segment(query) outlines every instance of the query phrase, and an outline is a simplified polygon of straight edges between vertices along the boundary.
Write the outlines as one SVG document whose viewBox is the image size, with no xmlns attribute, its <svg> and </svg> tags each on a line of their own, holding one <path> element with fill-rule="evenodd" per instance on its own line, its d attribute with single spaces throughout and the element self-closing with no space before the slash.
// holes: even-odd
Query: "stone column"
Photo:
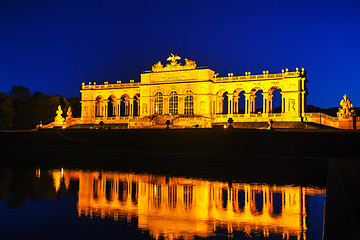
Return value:
<svg viewBox="0 0 360 240">
<path fill-rule="evenodd" d="M 268 105 L 267 103 L 268 107 L 268 113 L 272 113 L 273 111 L 273 96 L 274 95 L 270 94 L 268 96 Z"/>
<path fill-rule="evenodd" d="M 263 109 L 262 114 L 266 114 L 268 113 L 267 104 L 267 97 L 268 93 L 267 92 L 263 93 L 265 92 L 262 93 L 263 97 Z"/>
<path fill-rule="evenodd" d="M 185 106 L 184 97 L 182 96 L 180 97 L 178 97 L 178 114 L 184 114 L 184 110 Z"/>
<path fill-rule="evenodd" d="M 305 91 L 301 91 L 301 116 L 303 116 L 304 118 L 305 114 Z"/>
<path fill-rule="evenodd" d="M 140 108 L 141 110 L 140 105 L 141 107 L 140 103 L 140 99 L 138 96 L 137 105 L 137 115 L 140 116 Z"/>
<path fill-rule="evenodd" d="M 125 100 L 125 108 L 124 111 L 125 109 L 124 114 L 126 116 L 130 115 L 129 114 L 129 100 Z"/>
<path fill-rule="evenodd" d="M 227 94 L 228 100 L 228 112 L 227 110 L 228 114 L 228 115 L 232 114 L 233 108 L 232 110 L 231 104 L 232 106 L 232 100 L 231 102 L 232 98 L 232 94 Z"/>
<path fill-rule="evenodd" d="M 233 99 L 233 112 L 234 114 L 238 114 L 238 107 L 239 109 L 238 104 L 239 97 L 238 96 L 234 96 Z"/>
<path fill-rule="evenodd" d="M 256 109 L 255 102 L 256 95 L 251 95 L 250 98 L 251 107 L 250 110 L 251 108 L 250 114 L 254 114 L 255 112 L 255 107 Z"/>
<path fill-rule="evenodd" d="M 168 114 L 169 112 L 169 98 L 167 97 L 163 97 L 163 115 Z"/>
<path fill-rule="evenodd" d="M 244 93 L 245 99 L 245 113 L 246 115 L 250 114 L 251 105 L 250 103 L 250 99 L 251 93 Z"/>
<path fill-rule="evenodd" d="M 283 95 L 282 96 L 282 111 L 280 112 L 285 113 L 285 106 L 286 102 L 285 104 L 285 99 Z"/>
<path fill-rule="evenodd" d="M 133 116 L 133 108 L 134 104 L 133 103 L 134 99 L 133 98 L 129 98 L 129 116 Z"/>
</svg>

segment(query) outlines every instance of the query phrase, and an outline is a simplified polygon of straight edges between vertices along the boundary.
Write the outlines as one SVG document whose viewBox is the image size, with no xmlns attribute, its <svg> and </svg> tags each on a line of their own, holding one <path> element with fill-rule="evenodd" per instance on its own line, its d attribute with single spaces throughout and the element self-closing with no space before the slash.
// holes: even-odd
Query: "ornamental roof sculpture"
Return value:
<svg viewBox="0 0 360 240">
<path fill-rule="evenodd" d="M 167 58 L 167 61 L 170 61 L 170 64 L 166 64 L 166 66 L 163 66 L 161 62 L 161 61 L 152 66 L 152 71 L 155 72 L 171 71 L 182 70 L 187 70 L 194 69 L 196 68 L 196 64 L 195 61 L 190 60 L 186 58 L 185 59 L 185 65 L 181 65 L 181 63 L 179 63 L 176 61 L 181 59 L 181 57 L 173 54 L 169 54 L 171 55 Z"/>
<path fill-rule="evenodd" d="M 337 113 L 337 117 L 346 119 L 354 116 L 355 115 L 353 107 L 353 105 L 346 94 L 343 97 L 343 98 L 340 103 L 341 107 L 338 111 Z"/>
</svg>

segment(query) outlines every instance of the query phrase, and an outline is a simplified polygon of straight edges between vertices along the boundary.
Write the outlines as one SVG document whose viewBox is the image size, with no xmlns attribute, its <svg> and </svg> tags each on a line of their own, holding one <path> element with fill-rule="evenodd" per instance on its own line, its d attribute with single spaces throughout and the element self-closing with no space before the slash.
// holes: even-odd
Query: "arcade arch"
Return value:
<svg viewBox="0 0 360 240">
<path fill-rule="evenodd" d="M 245 91 L 242 89 L 237 89 L 234 91 L 233 100 L 233 109 L 234 109 L 233 113 L 236 114 L 244 114 L 245 112 Z"/>
<path fill-rule="evenodd" d="M 109 96 L 107 104 L 107 112 L 108 110 L 107 115 L 109 117 L 115 117 L 117 114 L 117 106 L 116 97 L 114 95 L 110 95 L 112 96 Z"/>
<path fill-rule="evenodd" d="M 279 113 L 283 112 L 282 101 L 282 89 L 279 87 L 273 87 L 269 89 L 268 102 L 268 112 L 271 113 Z"/>
<path fill-rule="evenodd" d="M 129 104 L 130 106 L 129 96 L 126 94 L 125 94 L 121 96 L 120 101 L 120 116 L 129 116 Z"/>
<path fill-rule="evenodd" d="M 258 87 L 254 88 L 250 91 L 250 98 L 249 111 L 251 114 L 264 113 L 264 106 L 265 106 L 264 102 L 264 98 L 263 96 L 264 94 L 262 89 Z"/>
<path fill-rule="evenodd" d="M 95 101 L 95 117 L 103 117 L 103 104 L 104 100 L 102 96 L 101 95 L 97 97 Z"/>
</svg>

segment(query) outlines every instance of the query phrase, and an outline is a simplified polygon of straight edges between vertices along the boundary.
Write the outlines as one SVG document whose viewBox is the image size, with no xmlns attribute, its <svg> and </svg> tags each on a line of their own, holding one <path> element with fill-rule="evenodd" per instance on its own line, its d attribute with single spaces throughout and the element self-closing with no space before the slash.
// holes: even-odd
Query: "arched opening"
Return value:
<svg viewBox="0 0 360 240">
<path fill-rule="evenodd" d="M 96 99 L 95 108 L 95 117 L 102 117 L 103 115 L 103 98 L 102 96 L 98 96 Z"/>
<path fill-rule="evenodd" d="M 259 114 L 263 113 L 263 90 L 262 90 L 259 88 L 255 88 L 251 90 L 250 103 L 250 113 L 253 114 Z"/>
<path fill-rule="evenodd" d="M 176 91 L 172 91 L 170 94 L 169 101 L 169 113 L 170 115 L 174 115 L 178 114 L 178 93 Z"/>
<path fill-rule="evenodd" d="M 120 101 L 120 116 L 129 116 L 129 96 L 125 94 L 121 96 Z"/>
<path fill-rule="evenodd" d="M 259 192 L 255 193 L 255 203 L 256 211 L 260 213 L 263 211 L 263 194 L 262 192 Z"/>
<path fill-rule="evenodd" d="M 108 99 L 108 108 L 107 106 L 108 115 L 106 116 L 111 117 L 115 117 L 116 115 L 116 99 L 114 95 L 111 95 Z"/>
<path fill-rule="evenodd" d="M 222 208 L 225 209 L 227 208 L 228 202 L 228 190 L 223 188 L 222 191 Z"/>
<path fill-rule="evenodd" d="M 140 94 L 136 94 L 134 97 L 133 104 L 133 116 L 139 116 L 140 114 Z"/>
<path fill-rule="evenodd" d="M 157 92 L 155 95 L 154 104 L 154 114 L 157 115 L 162 115 L 163 113 L 163 94 L 161 92 Z"/>
<path fill-rule="evenodd" d="M 238 206 L 240 210 L 243 210 L 245 206 L 245 191 L 243 190 L 239 190 L 238 193 Z"/>
<path fill-rule="evenodd" d="M 273 199 L 272 214 L 270 215 L 275 216 L 280 215 L 282 211 L 282 206 L 283 198 L 282 193 L 278 193 L 277 192 L 273 193 Z"/>
<path fill-rule="evenodd" d="M 194 99 L 192 91 L 189 90 L 185 92 L 184 109 L 184 114 L 187 115 L 193 115 L 194 113 Z"/>
<path fill-rule="evenodd" d="M 233 102 L 234 108 L 234 114 L 244 114 L 245 112 L 245 91 L 240 89 L 241 90 L 235 90 L 234 95 L 234 100 L 233 98 L 234 104 Z"/>
<path fill-rule="evenodd" d="M 274 87 L 269 90 L 269 113 L 281 113 L 282 111 L 282 93 L 281 95 L 282 90 L 280 88 Z"/>
<path fill-rule="evenodd" d="M 228 93 L 227 91 L 223 93 L 222 96 L 222 114 L 228 114 L 228 108 L 229 110 L 228 101 Z"/>
</svg>

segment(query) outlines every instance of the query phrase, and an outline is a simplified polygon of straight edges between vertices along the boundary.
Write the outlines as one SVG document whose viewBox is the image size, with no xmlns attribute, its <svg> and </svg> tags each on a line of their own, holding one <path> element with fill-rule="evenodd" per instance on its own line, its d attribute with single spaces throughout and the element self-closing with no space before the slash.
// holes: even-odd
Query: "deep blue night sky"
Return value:
<svg viewBox="0 0 360 240">
<path fill-rule="evenodd" d="M 8 93 L 15 84 L 29 87 L 32 92 L 39 91 L 49 94 L 59 94 L 65 97 L 80 96 L 81 82 L 95 82 L 99 84 L 105 81 L 114 82 L 119 79 L 126 83 L 131 79 L 139 80 L 141 71 L 151 70 L 151 66 L 160 60 L 164 63 L 170 52 L 196 61 L 199 66 L 207 66 L 224 76 L 230 71 L 237 75 L 243 75 L 247 71 L 260 75 L 264 69 L 272 73 L 278 73 L 286 67 L 293 71 L 295 67 L 304 68 L 308 73 L 308 104 L 324 107 L 338 106 L 343 94 L 347 93 L 354 106 L 360 106 L 360 1 L 191 1 L 33 1 L 1 0 L 0 5 L 0 91 Z"/>
</svg>

